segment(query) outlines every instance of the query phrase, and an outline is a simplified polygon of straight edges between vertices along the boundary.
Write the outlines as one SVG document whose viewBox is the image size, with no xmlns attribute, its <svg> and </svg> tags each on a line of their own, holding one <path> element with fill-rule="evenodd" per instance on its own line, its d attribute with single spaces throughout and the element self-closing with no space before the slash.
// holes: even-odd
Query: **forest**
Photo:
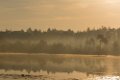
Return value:
<svg viewBox="0 0 120 80">
<path fill-rule="evenodd" d="M 84 31 L 80 31 L 74 32 L 73 30 L 69 29 L 65 31 L 66 30 L 60 30 L 48 28 L 48 30 L 47 31 L 43 31 L 36 29 L 32 30 L 34 29 L 29 28 L 26 30 L 13 31 L 9 30 L 2 31 L 1 29 L 0 34 L 0 53 L 34 53 L 38 54 L 42 53 L 55 54 L 75 54 L 92 55 L 119 55 L 120 53 L 120 28 L 114 29 L 116 28 L 110 28 L 104 27 L 102 26 L 101 28 L 97 29 L 92 29 L 88 28 Z"/>
</svg>

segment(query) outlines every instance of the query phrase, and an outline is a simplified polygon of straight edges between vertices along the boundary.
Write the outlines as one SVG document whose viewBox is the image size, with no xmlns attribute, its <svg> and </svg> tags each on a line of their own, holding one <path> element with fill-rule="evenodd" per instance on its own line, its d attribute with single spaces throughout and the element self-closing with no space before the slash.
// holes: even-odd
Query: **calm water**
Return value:
<svg viewBox="0 0 120 80">
<path fill-rule="evenodd" d="M 24 79 L 33 80 L 111 80 L 107 78 L 111 77 L 112 78 L 119 78 L 120 66 L 120 57 L 118 56 L 93 56 L 77 55 L 73 55 L 69 54 L 65 55 L 60 54 L 62 55 L 39 54 L 0 54 L 0 80 L 8 80 L 26 80 Z M 115 79 L 116 80 L 120 80 L 120 79 Z M 106 79 L 104 79 L 105 77 Z M 112 80 L 114 79 L 111 79 Z"/>
</svg>

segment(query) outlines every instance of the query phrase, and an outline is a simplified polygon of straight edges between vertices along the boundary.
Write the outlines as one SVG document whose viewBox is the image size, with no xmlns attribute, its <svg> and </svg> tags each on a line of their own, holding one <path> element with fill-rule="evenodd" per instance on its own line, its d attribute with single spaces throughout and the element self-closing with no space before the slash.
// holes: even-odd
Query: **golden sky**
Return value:
<svg viewBox="0 0 120 80">
<path fill-rule="evenodd" d="M 43 30 L 48 28 L 48 27 L 60 29 L 67 29 L 80 30 L 85 29 L 88 27 L 92 27 L 90 28 L 97 27 L 102 26 L 102 25 L 106 26 L 119 27 L 120 23 L 120 0 L 0 0 L 0 27 L 1 29 L 5 28 L 16 29 L 26 28 L 29 27 L 43 29 Z"/>
</svg>

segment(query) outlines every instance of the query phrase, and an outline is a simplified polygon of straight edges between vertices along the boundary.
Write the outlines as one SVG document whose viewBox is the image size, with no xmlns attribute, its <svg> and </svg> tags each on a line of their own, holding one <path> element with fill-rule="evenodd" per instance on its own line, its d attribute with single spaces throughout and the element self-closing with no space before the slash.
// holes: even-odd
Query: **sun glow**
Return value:
<svg viewBox="0 0 120 80">
<path fill-rule="evenodd" d="M 115 5 L 120 3 L 120 1 L 118 0 L 106 0 L 105 2 L 109 4 L 111 4 Z"/>
</svg>

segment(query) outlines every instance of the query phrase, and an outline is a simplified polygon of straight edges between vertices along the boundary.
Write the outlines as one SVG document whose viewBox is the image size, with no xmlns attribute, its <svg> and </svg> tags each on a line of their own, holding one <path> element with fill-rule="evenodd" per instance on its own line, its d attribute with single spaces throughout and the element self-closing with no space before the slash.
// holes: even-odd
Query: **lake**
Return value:
<svg viewBox="0 0 120 80">
<path fill-rule="evenodd" d="M 114 80 L 120 80 L 119 76 L 120 76 L 119 71 L 120 73 L 120 57 L 118 56 L 113 56 L 107 55 L 109 56 L 86 55 L 80 55 L 74 54 L 76 55 L 70 54 L 26 54 L 28 53 L 24 54 L 20 53 L 16 54 L 15 53 L 11 54 L 7 53 L 3 54 L 1 52 L 0 57 L 0 80 L 27 80 L 25 79 L 32 80 L 113 80 L 112 78 L 116 78 Z M 107 79 L 107 78 L 111 78 L 111 79 Z"/>
</svg>

